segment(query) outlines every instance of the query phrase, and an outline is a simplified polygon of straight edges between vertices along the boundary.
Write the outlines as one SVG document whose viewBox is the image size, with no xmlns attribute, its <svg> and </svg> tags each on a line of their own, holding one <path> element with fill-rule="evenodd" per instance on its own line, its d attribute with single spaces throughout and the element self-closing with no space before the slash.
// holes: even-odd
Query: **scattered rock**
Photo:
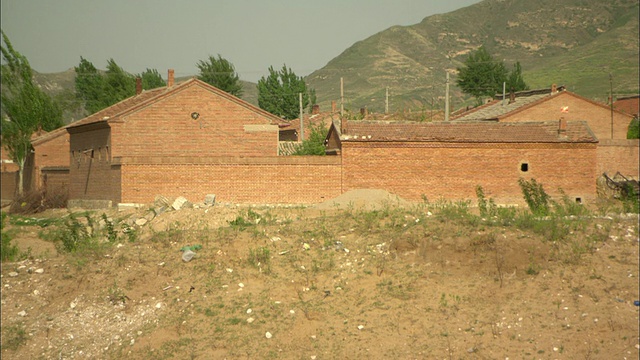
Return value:
<svg viewBox="0 0 640 360">
<path fill-rule="evenodd" d="M 16 272 L 11 272 L 7 274 L 9 275 L 7 276 L 12 277 L 17 277 L 19 274 Z"/>
<path fill-rule="evenodd" d="M 139 226 L 143 226 L 149 221 L 145 218 L 140 218 L 135 220 L 135 224 Z"/>
<path fill-rule="evenodd" d="M 34 272 L 38 274 L 42 274 L 44 273 L 44 269 L 42 268 L 38 268 L 40 269 L 36 269 Z"/>
<path fill-rule="evenodd" d="M 23 310 L 19 312 L 18 315 L 22 317 L 25 317 L 27 315 L 26 311 Z"/>
<path fill-rule="evenodd" d="M 205 196 L 204 200 L 204 204 L 210 206 L 211 206 L 215 205 L 216 195 L 214 194 L 209 194 Z"/>
<path fill-rule="evenodd" d="M 250 324 L 254 322 L 255 320 L 254 318 L 250 317 L 245 321 Z"/>
<path fill-rule="evenodd" d="M 185 250 L 182 255 L 182 259 L 184 262 L 188 262 L 191 261 L 196 254 L 196 253 L 190 250 Z"/>
<path fill-rule="evenodd" d="M 158 208 L 164 208 L 166 209 L 171 203 L 167 197 L 161 195 L 157 195 L 154 200 L 154 205 Z"/>
<path fill-rule="evenodd" d="M 265 335 L 266 338 L 268 339 L 272 338 L 272 334 L 270 332 L 266 332 Z"/>
<path fill-rule="evenodd" d="M 183 208 L 190 208 L 194 206 L 185 198 L 181 196 L 177 198 L 176 198 L 172 205 L 172 208 L 175 210 L 179 210 Z"/>
</svg>

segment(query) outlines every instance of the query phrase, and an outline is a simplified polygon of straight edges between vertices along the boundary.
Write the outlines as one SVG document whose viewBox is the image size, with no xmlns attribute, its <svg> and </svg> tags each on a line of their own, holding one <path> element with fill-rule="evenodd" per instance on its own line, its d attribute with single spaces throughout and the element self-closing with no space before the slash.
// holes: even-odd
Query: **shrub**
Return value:
<svg viewBox="0 0 640 360">
<path fill-rule="evenodd" d="M 4 231 L 4 225 L 7 214 L 4 212 L 2 212 L 0 222 L 1 243 L 0 252 L 0 257 L 2 262 L 7 261 L 11 261 L 15 260 L 16 256 L 18 255 L 19 249 L 12 243 L 12 239 L 9 233 Z"/>
<path fill-rule="evenodd" d="M 11 213 L 26 214 L 33 214 L 42 212 L 48 209 L 61 208 L 66 208 L 67 204 L 68 196 L 66 189 L 62 188 L 54 188 L 53 190 L 47 191 L 41 190 L 24 192 L 22 195 L 16 197 L 11 204 L 10 209 Z"/>
<path fill-rule="evenodd" d="M 547 216 L 549 213 L 549 207 L 550 197 L 545 191 L 542 185 L 534 179 L 527 181 L 521 178 L 518 182 L 520 186 L 525 200 L 532 213 L 537 216 Z"/>
<path fill-rule="evenodd" d="M 637 117 L 633 119 L 632 120 L 629 125 L 627 135 L 627 139 L 640 139 L 640 122 L 638 118 Z"/>
</svg>

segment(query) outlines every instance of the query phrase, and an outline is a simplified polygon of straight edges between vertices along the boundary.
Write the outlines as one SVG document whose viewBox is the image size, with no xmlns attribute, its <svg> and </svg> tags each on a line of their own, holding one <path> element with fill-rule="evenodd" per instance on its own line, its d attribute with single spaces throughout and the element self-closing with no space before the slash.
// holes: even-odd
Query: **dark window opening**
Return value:
<svg viewBox="0 0 640 360">
<path fill-rule="evenodd" d="M 527 172 L 529 169 L 528 163 L 522 163 L 520 166 L 520 170 L 523 172 Z"/>
<path fill-rule="evenodd" d="M 582 199 L 580 197 L 576 197 L 575 200 L 576 203 L 580 204 L 582 203 Z"/>
</svg>

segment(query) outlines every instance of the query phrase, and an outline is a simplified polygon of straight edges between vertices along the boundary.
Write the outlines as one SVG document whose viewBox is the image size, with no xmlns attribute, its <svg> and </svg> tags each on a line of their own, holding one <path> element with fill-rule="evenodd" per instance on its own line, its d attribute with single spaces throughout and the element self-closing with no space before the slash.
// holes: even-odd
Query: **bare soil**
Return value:
<svg viewBox="0 0 640 360">
<path fill-rule="evenodd" d="M 123 234 L 113 246 L 70 254 L 59 252 L 53 242 L 42 240 L 40 226 L 8 226 L 27 260 L 2 264 L 2 359 L 417 359 L 637 359 L 639 354 L 638 305 L 638 215 L 614 215 L 577 219 L 568 237 L 554 242 L 541 234 L 511 226 L 488 225 L 484 219 L 473 225 L 441 216 L 436 209 L 417 206 L 380 191 L 362 189 L 313 207 L 257 206 L 251 207 L 226 204 L 164 212 L 136 229 L 136 241 L 130 242 Z M 131 222 L 149 215 L 149 209 L 104 212 L 111 218 Z M 192 261 L 183 262 L 181 248 L 188 245 L 201 245 Z M 69 213 L 65 210 L 51 210 L 35 217 L 61 217 Z"/>
</svg>

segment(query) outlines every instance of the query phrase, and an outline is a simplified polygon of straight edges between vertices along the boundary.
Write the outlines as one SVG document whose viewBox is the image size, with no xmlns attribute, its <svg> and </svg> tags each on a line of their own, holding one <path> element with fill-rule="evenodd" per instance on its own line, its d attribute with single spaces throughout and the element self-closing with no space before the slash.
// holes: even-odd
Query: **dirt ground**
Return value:
<svg viewBox="0 0 640 360">
<path fill-rule="evenodd" d="M 513 226 L 486 225 L 486 219 L 472 225 L 441 215 L 438 209 L 410 204 L 382 191 L 360 190 L 315 206 L 240 206 L 228 204 L 168 211 L 150 217 L 150 208 L 104 211 L 109 218 L 135 223 L 136 237 L 132 243 L 123 234 L 113 245 L 89 252 L 62 253 L 51 240 L 42 240 L 46 227 L 9 225 L 14 240 L 27 260 L 2 264 L 2 359 L 479 359 L 638 359 L 639 352 L 638 261 L 638 215 L 610 214 L 578 220 L 565 240 L 551 241 L 538 233 Z M 67 217 L 68 210 L 50 210 L 34 218 Z M 194 246 L 195 258 L 183 262 L 183 246 Z"/>
</svg>

